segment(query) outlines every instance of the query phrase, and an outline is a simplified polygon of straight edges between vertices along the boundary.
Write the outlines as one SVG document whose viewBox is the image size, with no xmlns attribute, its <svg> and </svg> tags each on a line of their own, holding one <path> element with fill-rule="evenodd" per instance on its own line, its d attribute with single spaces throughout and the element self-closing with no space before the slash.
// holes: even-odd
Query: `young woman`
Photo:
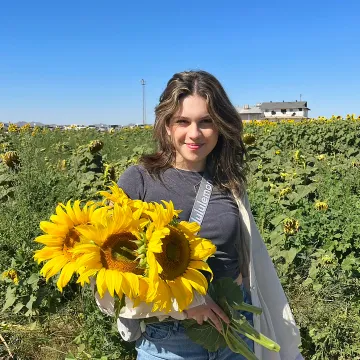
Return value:
<svg viewBox="0 0 360 360">
<path fill-rule="evenodd" d="M 202 71 L 189 71 L 175 74 L 169 81 L 155 110 L 156 118 L 154 128 L 154 136 L 158 144 L 158 150 L 155 154 L 144 156 L 139 165 L 128 168 L 119 179 L 118 185 L 133 199 L 140 199 L 147 202 L 166 200 L 172 200 L 176 209 L 181 209 L 180 220 L 189 220 L 197 192 L 204 173 L 211 179 L 213 187 L 199 235 L 212 241 L 218 247 L 214 257 L 210 258 L 208 262 L 214 273 L 214 278 L 230 277 L 239 282 L 243 279 L 243 287 L 246 301 L 250 302 L 250 293 L 254 304 L 263 308 L 264 312 L 263 319 L 252 319 L 252 314 L 245 314 L 250 322 L 254 320 L 255 327 L 282 345 L 281 355 L 266 351 L 255 345 L 255 352 L 260 359 L 271 359 L 294 360 L 298 354 L 299 336 L 284 294 L 263 242 L 254 223 L 247 200 L 245 188 L 246 180 L 245 147 L 241 139 L 242 129 L 242 122 L 219 81 L 209 73 Z M 242 360 L 242 355 L 233 353 L 227 348 L 211 353 L 191 341 L 185 334 L 180 322 L 175 320 L 148 325 L 145 332 L 136 342 L 139 359 L 191 359 L 196 360 L 215 359 Z M 185 311 L 186 317 L 194 319 L 200 324 L 209 319 L 220 329 L 220 318 L 227 323 L 229 320 L 226 315 L 210 297 L 206 296 L 202 305 L 192 307 Z M 244 337 L 250 347 L 254 348 L 253 342 Z"/>
</svg>

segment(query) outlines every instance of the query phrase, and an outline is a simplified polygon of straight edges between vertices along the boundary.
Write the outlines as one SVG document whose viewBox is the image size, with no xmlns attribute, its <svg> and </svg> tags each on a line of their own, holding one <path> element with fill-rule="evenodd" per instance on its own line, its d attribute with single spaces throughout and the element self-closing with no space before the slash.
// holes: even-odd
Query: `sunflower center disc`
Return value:
<svg viewBox="0 0 360 360">
<path fill-rule="evenodd" d="M 132 240 L 136 240 L 136 238 L 133 234 L 126 232 L 128 233 L 123 233 L 110 235 L 104 243 L 101 249 L 100 254 L 101 262 L 103 266 L 107 269 L 111 269 L 120 271 L 125 272 L 132 272 L 136 274 L 142 274 L 143 270 L 137 268 L 139 262 L 137 261 L 133 251 L 136 250 L 137 246 Z"/>
<path fill-rule="evenodd" d="M 163 269 L 163 271 L 159 276 L 164 280 L 173 280 L 181 275 L 185 272 L 188 267 L 190 260 L 190 250 L 189 243 L 185 236 L 179 231 L 175 227 L 170 227 L 170 234 L 162 239 L 163 244 L 161 253 L 156 253 L 155 255 L 156 259 Z"/>
<path fill-rule="evenodd" d="M 64 250 L 72 249 L 74 247 L 75 243 L 80 242 L 80 238 L 79 235 L 75 229 L 71 229 L 66 236 L 64 242 Z"/>
</svg>

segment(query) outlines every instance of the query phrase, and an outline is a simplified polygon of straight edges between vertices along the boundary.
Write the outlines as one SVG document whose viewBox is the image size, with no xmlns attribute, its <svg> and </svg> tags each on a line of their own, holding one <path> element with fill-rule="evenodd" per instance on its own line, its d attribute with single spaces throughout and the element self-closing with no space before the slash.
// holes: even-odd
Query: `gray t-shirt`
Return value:
<svg viewBox="0 0 360 360">
<path fill-rule="evenodd" d="M 239 275 L 238 252 L 235 244 L 237 243 L 236 238 L 240 236 L 240 231 L 239 210 L 231 194 L 225 191 L 220 191 L 215 185 L 202 223 L 199 236 L 210 240 L 216 245 L 217 249 L 215 256 L 208 259 L 208 263 L 214 274 L 214 279 L 225 277 L 230 277 L 234 279 Z M 120 177 L 118 184 L 131 199 L 138 199 L 148 202 L 161 202 L 161 200 L 172 201 L 176 210 L 183 210 L 180 214 L 180 220 L 188 221 L 202 177 L 203 173 L 188 171 L 172 168 L 166 170 L 162 175 L 162 181 L 152 178 L 142 166 L 131 166 Z"/>
</svg>

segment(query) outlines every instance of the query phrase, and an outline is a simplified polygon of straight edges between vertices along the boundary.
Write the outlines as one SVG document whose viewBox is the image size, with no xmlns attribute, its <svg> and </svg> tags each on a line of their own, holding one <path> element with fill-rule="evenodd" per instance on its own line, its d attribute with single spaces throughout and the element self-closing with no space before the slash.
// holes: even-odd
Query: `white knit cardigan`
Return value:
<svg viewBox="0 0 360 360">
<path fill-rule="evenodd" d="M 280 353 L 270 351 L 260 346 L 255 343 L 255 355 L 261 360 L 297 360 L 302 359 L 299 350 L 299 346 L 301 342 L 299 331 L 295 323 L 293 315 L 271 259 L 253 217 L 247 195 L 242 198 L 234 196 L 239 209 L 242 233 L 241 240 L 239 247 L 240 262 L 244 285 L 250 288 L 252 304 L 261 308 L 263 313 L 259 316 L 254 314 L 254 328 L 279 344 L 281 348 Z"/>
</svg>

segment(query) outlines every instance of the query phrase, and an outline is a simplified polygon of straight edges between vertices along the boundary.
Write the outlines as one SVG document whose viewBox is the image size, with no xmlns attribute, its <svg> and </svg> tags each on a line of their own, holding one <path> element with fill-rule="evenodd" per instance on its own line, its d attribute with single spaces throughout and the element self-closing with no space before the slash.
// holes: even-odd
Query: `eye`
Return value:
<svg viewBox="0 0 360 360">
<path fill-rule="evenodd" d="M 189 122 L 187 120 L 183 119 L 177 119 L 176 122 L 176 124 L 183 125 L 185 125 Z"/>
<path fill-rule="evenodd" d="M 202 119 L 199 125 L 203 128 L 209 128 L 213 127 L 214 124 L 211 118 L 204 118 L 206 119 Z"/>
</svg>

